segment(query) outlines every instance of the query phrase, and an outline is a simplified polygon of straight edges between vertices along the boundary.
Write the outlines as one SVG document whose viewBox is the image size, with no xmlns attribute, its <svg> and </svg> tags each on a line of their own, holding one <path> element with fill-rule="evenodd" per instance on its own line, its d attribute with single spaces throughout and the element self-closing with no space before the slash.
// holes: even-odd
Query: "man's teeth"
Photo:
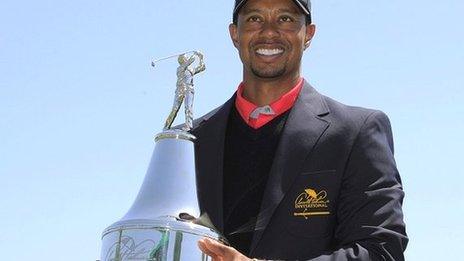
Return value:
<svg viewBox="0 0 464 261">
<path fill-rule="evenodd" d="M 258 49 L 256 52 L 260 55 L 266 55 L 268 56 L 275 55 L 283 53 L 283 50 L 281 49 Z"/>
</svg>

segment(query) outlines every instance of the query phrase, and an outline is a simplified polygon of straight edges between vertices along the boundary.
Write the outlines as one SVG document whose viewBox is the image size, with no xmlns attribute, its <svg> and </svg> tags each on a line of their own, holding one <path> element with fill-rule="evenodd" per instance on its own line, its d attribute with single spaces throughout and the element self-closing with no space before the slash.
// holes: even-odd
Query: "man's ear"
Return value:
<svg viewBox="0 0 464 261">
<path fill-rule="evenodd" d="M 229 26 L 229 30 L 230 36 L 234 46 L 237 48 L 239 47 L 238 35 L 237 30 L 237 25 L 233 23 L 232 22 Z"/>
<path fill-rule="evenodd" d="M 311 25 L 307 25 L 306 28 L 305 42 L 304 49 L 307 49 L 309 47 L 314 36 L 316 31 L 316 26 L 313 24 L 309 24 Z"/>
</svg>

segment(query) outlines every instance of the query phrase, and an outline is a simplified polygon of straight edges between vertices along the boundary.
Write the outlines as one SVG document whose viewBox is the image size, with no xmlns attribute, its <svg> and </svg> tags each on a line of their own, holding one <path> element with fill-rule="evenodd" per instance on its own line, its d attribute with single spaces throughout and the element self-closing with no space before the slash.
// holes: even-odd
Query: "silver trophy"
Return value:
<svg viewBox="0 0 464 261">
<path fill-rule="evenodd" d="M 208 221 L 207 217 L 200 217 L 200 213 L 197 196 L 194 160 L 194 136 L 188 132 L 192 128 L 193 116 L 193 101 L 194 91 L 193 76 L 206 69 L 201 52 L 193 51 L 165 58 L 152 62 L 153 67 L 159 61 L 178 56 L 177 81 L 173 108 L 166 121 L 163 132 L 155 136 L 155 148 L 145 178 L 135 201 L 124 217 L 104 230 L 102 237 L 101 261 L 124 261 L 134 260 L 152 261 L 211 260 L 211 258 L 201 252 L 197 245 L 198 240 L 204 237 L 224 241 Z M 185 123 L 181 129 L 171 129 L 172 124 L 183 102 L 185 109 Z"/>
</svg>

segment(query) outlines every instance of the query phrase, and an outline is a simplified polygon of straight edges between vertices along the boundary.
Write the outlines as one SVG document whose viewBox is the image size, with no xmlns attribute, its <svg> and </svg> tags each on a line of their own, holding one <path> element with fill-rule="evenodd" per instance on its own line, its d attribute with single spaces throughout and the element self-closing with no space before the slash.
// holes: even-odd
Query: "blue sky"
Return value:
<svg viewBox="0 0 464 261">
<path fill-rule="evenodd" d="M 155 71 L 150 66 L 150 59 L 192 49 L 202 50 L 206 54 L 207 71 L 196 78 L 196 116 L 200 115 L 221 104 L 233 93 L 241 78 L 241 65 L 236 52 L 229 40 L 227 28 L 231 18 L 232 0 L 110 1 L 39 1 L 3 0 L 0 4 L 0 189 L 0 248 L 3 260 L 96 260 L 99 256 L 101 231 L 126 213 L 135 197 L 144 176 L 154 144 L 153 137 L 160 130 L 172 103 L 175 78 L 175 61 L 166 61 Z M 396 158 L 406 193 L 404 208 L 410 242 L 406 254 L 408 260 L 453 260 L 464 241 L 464 205 L 461 201 L 464 181 L 461 163 L 463 150 L 464 114 L 464 28 L 464 2 L 456 0 L 438 1 L 362 1 L 313 0 L 314 19 L 318 32 L 304 58 L 303 74 L 320 92 L 348 104 L 380 109 L 389 115 L 394 133 Z"/>
</svg>

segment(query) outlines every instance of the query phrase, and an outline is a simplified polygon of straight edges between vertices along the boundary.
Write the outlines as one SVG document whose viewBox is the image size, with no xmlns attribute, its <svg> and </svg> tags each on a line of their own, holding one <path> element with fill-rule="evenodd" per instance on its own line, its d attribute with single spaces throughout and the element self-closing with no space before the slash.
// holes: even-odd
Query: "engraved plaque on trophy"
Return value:
<svg viewBox="0 0 464 261">
<path fill-rule="evenodd" d="M 200 222 L 200 213 L 197 196 L 194 155 L 194 136 L 188 132 L 193 126 L 193 101 L 194 91 L 193 76 L 205 70 L 203 56 L 200 52 L 194 51 L 169 57 L 152 62 L 153 67 L 158 61 L 174 57 L 178 57 L 177 80 L 173 107 L 165 123 L 163 131 L 156 136 L 154 151 L 145 177 L 136 199 L 132 206 L 123 218 L 110 226 L 103 231 L 102 240 L 101 261 L 127 261 L 132 260 L 155 261 L 211 260 L 211 258 L 202 253 L 197 246 L 197 241 L 203 237 L 207 237 L 218 240 L 223 240 L 212 227 L 204 226 L 205 222 Z M 185 122 L 181 129 L 172 129 L 171 126 L 180 108 L 184 102 Z"/>
</svg>

